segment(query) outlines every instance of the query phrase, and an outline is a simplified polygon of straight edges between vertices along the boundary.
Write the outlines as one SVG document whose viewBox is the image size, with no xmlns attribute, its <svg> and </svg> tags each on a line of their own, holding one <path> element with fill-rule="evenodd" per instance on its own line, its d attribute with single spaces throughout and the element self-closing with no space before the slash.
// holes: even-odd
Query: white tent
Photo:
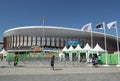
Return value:
<svg viewBox="0 0 120 81">
<path fill-rule="evenodd" d="M 69 51 L 74 51 L 75 50 L 72 45 L 71 45 L 68 50 Z"/>
<path fill-rule="evenodd" d="M 64 52 L 68 51 L 67 47 L 66 46 L 61 50 Z"/>
<path fill-rule="evenodd" d="M 78 51 L 82 50 L 82 49 L 79 44 L 78 44 L 76 48 L 75 47 L 75 51 Z"/>
<path fill-rule="evenodd" d="M 83 49 L 84 50 L 86 51 L 86 56 L 87 62 L 90 62 L 89 55 L 91 50 L 92 51 L 93 50 L 88 43 L 87 43 Z"/>
<path fill-rule="evenodd" d="M 64 61 L 65 59 L 65 54 L 63 52 L 59 52 L 59 59 L 60 61 Z"/>
<path fill-rule="evenodd" d="M 72 52 L 75 51 L 75 50 L 72 45 L 71 45 L 68 50 L 69 52 L 69 60 L 72 61 Z"/>
<path fill-rule="evenodd" d="M 0 53 L 1 54 L 3 54 L 3 56 L 7 56 L 8 51 L 7 53 L 3 48 L 1 52 Z"/>
<path fill-rule="evenodd" d="M 94 51 L 100 52 L 104 52 L 105 50 L 98 45 L 100 44 L 96 44 L 96 45 L 93 50 Z"/>
<path fill-rule="evenodd" d="M 91 51 L 92 49 L 88 43 L 87 43 L 83 49 L 84 50 L 86 50 Z"/>
<path fill-rule="evenodd" d="M 78 62 L 80 62 L 80 50 L 84 50 L 80 47 L 79 43 L 75 49 L 75 51 L 79 51 L 77 52 L 78 56 Z"/>
</svg>

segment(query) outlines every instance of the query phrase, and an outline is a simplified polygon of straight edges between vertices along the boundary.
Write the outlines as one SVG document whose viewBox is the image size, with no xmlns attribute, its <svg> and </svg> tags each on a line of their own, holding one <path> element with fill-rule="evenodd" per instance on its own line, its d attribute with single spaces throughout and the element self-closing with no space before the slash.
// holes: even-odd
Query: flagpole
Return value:
<svg viewBox="0 0 120 81">
<path fill-rule="evenodd" d="M 91 26 L 90 25 L 91 29 L 91 46 L 93 50 L 93 38 L 92 27 L 92 23 L 90 24 Z M 93 52 L 92 50 L 92 54 L 93 56 Z"/>
<path fill-rule="evenodd" d="M 119 46 L 118 35 L 118 31 L 117 20 L 116 22 L 116 34 L 117 44 L 117 48 L 118 58 L 118 65 L 116 66 L 120 66 L 120 62 L 119 61 L 120 61 L 119 58 L 120 54 L 119 56 Z"/>
<path fill-rule="evenodd" d="M 92 23 L 90 24 L 91 26 L 91 46 L 93 49 L 93 39 L 92 28 Z"/>
<path fill-rule="evenodd" d="M 89 24 L 84 25 L 81 30 L 84 31 L 90 31 L 91 35 L 90 33 L 91 39 L 91 47 L 92 45 L 92 23 L 87 23 Z M 90 56 L 88 54 L 88 50 L 86 53 L 87 53 L 87 56 Z"/>
<path fill-rule="evenodd" d="M 103 22 L 104 33 L 104 37 L 105 49 L 105 56 L 106 64 L 103 66 L 110 66 L 108 65 L 107 56 L 107 51 L 106 38 L 106 33 L 105 22 Z"/>
<path fill-rule="evenodd" d="M 43 29 L 42 34 L 43 32 L 42 39 L 42 50 L 44 54 L 44 45 L 45 41 L 44 43 L 45 39 L 45 35 L 44 37 L 45 31 L 44 32 L 45 24 L 45 16 L 43 16 Z"/>
</svg>

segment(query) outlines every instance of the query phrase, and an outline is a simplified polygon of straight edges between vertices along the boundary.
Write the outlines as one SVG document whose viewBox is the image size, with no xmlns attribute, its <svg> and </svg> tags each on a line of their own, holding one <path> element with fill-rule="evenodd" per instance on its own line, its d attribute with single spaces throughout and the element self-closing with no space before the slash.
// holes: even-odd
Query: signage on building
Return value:
<svg viewBox="0 0 120 81">
<path fill-rule="evenodd" d="M 68 46 L 72 46 L 70 45 L 75 46 L 77 46 L 79 44 L 81 47 L 83 44 L 83 42 L 81 41 L 73 41 L 69 40 L 68 42 Z"/>
</svg>

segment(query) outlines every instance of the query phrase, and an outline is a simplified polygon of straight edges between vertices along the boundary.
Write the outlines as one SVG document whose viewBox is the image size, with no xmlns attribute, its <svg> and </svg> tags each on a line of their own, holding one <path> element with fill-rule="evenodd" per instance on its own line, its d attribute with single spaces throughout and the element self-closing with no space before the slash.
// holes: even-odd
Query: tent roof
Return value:
<svg viewBox="0 0 120 81">
<path fill-rule="evenodd" d="M 64 51 L 68 51 L 67 47 L 66 46 L 61 50 Z"/>
<path fill-rule="evenodd" d="M 79 44 L 78 44 L 76 48 L 75 49 L 76 51 L 81 50 L 82 50 L 82 49 Z"/>
<path fill-rule="evenodd" d="M 93 50 L 94 51 L 102 51 L 100 52 L 106 51 L 104 49 L 99 46 L 99 44 L 96 44 L 96 45 Z"/>
<path fill-rule="evenodd" d="M 74 49 L 72 45 L 71 45 L 69 49 L 67 50 L 71 51 L 74 51 Z"/>
<path fill-rule="evenodd" d="M 2 50 L 0 53 L 1 54 L 3 54 L 3 56 L 7 56 L 7 54 L 8 52 L 3 49 Z"/>
<path fill-rule="evenodd" d="M 0 53 L 0 54 L 3 53 L 1 54 L 6 54 L 8 52 L 3 49 L 2 50 Z"/>
<path fill-rule="evenodd" d="M 87 50 L 91 51 L 92 49 L 88 43 L 87 43 L 83 49 L 83 50 Z"/>
</svg>

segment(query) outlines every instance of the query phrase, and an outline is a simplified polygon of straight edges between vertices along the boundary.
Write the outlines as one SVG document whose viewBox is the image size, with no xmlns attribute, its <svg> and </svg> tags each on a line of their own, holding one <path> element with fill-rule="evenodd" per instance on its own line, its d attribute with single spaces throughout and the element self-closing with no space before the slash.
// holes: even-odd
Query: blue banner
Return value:
<svg viewBox="0 0 120 81">
<path fill-rule="evenodd" d="M 68 46 L 72 46 L 70 45 L 75 46 L 77 46 L 79 44 L 81 47 L 82 43 L 81 41 L 70 41 L 72 40 L 68 41 Z"/>
</svg>

